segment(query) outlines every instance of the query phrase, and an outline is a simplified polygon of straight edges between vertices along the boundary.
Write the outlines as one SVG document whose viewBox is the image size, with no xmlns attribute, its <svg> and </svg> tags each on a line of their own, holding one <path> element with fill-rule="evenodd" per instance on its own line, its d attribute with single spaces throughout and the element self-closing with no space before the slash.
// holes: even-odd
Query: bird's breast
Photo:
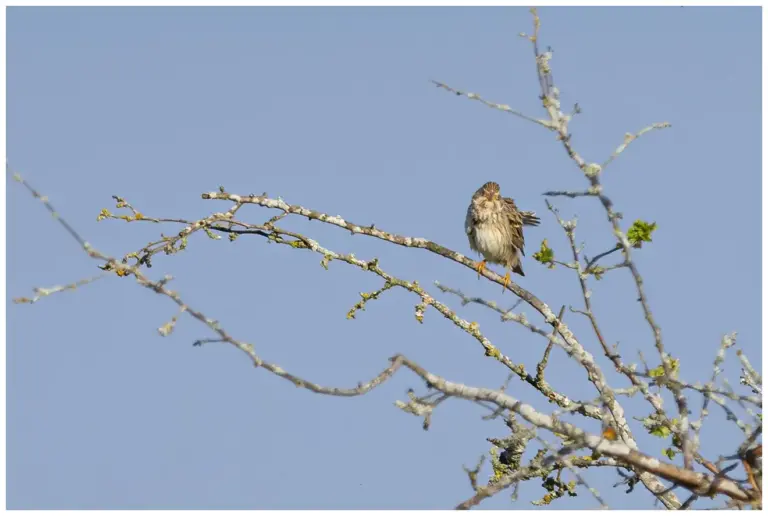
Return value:
<svg viewBox="0 0 768 516">
<path fill-rule="evenodd" d="M 494 222 L 502 217 L 503 211 L 503 207 L 500 202 L 484 200 L 481 200 L 473 204 L 473 214 L 475 219 L 479 222 Z"/>
<path fill-rule="evenodd" d="M 499 262 L 503 261 L 508 250 L 508 240 L 502 229 L 503 226 L 489 222 L 478 223 L 475 228 L 474 237 L 476 249 L 482 254 L 485 259 L 494 262 Z"/>
</svg>

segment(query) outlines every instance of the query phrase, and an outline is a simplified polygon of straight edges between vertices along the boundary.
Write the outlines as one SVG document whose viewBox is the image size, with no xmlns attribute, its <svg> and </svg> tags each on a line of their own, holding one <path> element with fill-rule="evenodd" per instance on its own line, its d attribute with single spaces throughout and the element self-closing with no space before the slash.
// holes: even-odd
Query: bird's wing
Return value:
<svg viewBox="0 0 768 516">
<path fill-rule="evenodd" d="M 522 217 L 523 225 L 530 226 L 538 226 L 540 223 L 540 219 L 535 212 L 529 211 L 520 212 Z"/>
<path fill-rule="evenodd" d="M 504 202 L 504 209 L 507 215 L 510 230 L 511 242 L 512 246 L 520 251 L 523 256 L 524 254 L 524 237 L 523 233 L 524 217 L 522 213 L 517 208 L 514 202 L 511 198 L 503 198 Z"/>
<path fill-rule="evenodd" d="M 471 202 L 468 207 L 466 216 L 465 221 L 465 230 L 468 235 L 471 235 L 475 224 Z"/>
<path fill-rule="evenodd" d="M 520 214 L 522 218 L 522 224 L 528 226 L 538 226 L 541 222 L 539 217 L 532 211 L 519 211 L 516 206 L 513 199 L 509 198 L 503 198 L 505 205 L 508 205 Z"/>
<path fill-rule="evenodd" d="M 465 230 L 469 241 L 470 247 L 473 251 L 477 251 L 475 239 L 475 221 L 472 204 L 470 203 L 469 208 L 468 206 L 465 222 Z"/>
</svg>

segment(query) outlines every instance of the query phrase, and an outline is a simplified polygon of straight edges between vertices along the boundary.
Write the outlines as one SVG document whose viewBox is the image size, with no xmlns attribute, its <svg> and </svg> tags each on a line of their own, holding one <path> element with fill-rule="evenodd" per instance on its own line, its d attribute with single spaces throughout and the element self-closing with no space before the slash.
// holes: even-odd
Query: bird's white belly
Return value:
<svg viewBox="0 0 768 516">
<path fill-rule="evenodd" d="M 503 259 L 506 248 L 504 235 L 491 224 L 479 224 L 475 230 L 475 242 L 477 250 L 482 254 L 485 259 L 492 261 L 499 261 Z"/>
</svg>

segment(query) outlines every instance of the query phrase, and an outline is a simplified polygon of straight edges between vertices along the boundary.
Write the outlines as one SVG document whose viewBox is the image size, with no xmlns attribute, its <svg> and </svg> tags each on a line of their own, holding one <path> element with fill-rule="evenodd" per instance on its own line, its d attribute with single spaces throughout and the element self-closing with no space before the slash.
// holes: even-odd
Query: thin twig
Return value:
<svg viewBox="0 0 768 516">
<path fill-rule="evenodd" d="M 550 340 L 546 348 L 543 356 L 541 360 L 537 366 L 537 373 L 536 378 L 537 382 L 544 382 L 544 371 L 548 363 L 549 356 L 554 343 Z M 564 316 L 565 309 L 565 305 L 563 305 L 560 310 L 558 316 L 559 319 L 562 320 Z M 556 330 L 553 330 L 552 337 L 556 337 Z"/>
</svg>

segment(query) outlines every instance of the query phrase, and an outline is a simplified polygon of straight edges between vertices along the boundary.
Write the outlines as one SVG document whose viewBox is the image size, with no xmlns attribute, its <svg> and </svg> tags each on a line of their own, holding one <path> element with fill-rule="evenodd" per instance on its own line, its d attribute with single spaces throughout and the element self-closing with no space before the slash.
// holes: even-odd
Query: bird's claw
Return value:
<svg viewBox="0 0 768 516">
<path fill-rule="evenodd" d="M 478 273 L 478 278 L 479 280 L 481 276 L 484 272 L 486 268 L 486 261 L 484 260 L 482 261 L 477 263 L 476 268 L 476 269 Z"/>
<path fill-rule="evenodd" d="M 510 274 L 508 271 L 505 275 L 503 285 L 503 289 L 502 293 L 504 293 L 506 290 L 511 280 L 510 278 Z"/>
</svg>

